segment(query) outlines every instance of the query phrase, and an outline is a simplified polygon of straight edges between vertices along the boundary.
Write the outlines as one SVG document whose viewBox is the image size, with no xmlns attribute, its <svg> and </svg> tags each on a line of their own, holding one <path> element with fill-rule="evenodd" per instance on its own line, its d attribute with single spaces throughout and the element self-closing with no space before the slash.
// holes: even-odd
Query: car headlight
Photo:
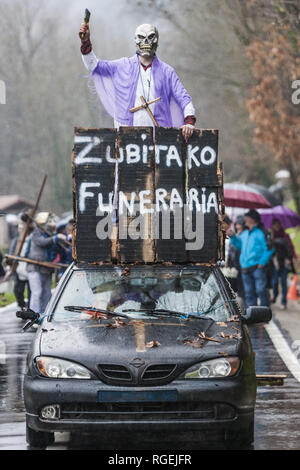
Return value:
<svg viewBox="0 0 300 470">
<path fill-rule="evenodd" d="M 70 379 L 91 379 L 92 377 L 91 373 L 84 367 L 76 363 L 52 357 L 36 357 L 36 364 L 38 369 L 42 375 L 49 378 Z"/>
<path fill-rule="evenodd" d="M 179 378 L 182 379 L 200 379 L 225 377 L 232 376 L 236 373 L 239 367 L 240 363 L 239 358 L 233 357 L 229 358 L 220 358 L 199 363 L 195 364 L 185 371 Z"/>
</svg>

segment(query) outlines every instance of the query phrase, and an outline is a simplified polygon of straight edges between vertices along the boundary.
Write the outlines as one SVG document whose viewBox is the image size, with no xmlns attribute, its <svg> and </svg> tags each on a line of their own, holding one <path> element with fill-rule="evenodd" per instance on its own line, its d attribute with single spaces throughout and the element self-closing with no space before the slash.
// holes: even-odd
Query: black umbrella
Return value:
<svg viewBox="0 0 300 470">
<path fill-rule="evenodd" d="M 269 202 L 272 207 L 277 206 L 281 204 L 281 201 L 267 188 L 261 185 L 260 185 L 249 183 L 249 186 L 255 189 L 261 194 L 265 197 L 265 199 Z"/>
</svg>

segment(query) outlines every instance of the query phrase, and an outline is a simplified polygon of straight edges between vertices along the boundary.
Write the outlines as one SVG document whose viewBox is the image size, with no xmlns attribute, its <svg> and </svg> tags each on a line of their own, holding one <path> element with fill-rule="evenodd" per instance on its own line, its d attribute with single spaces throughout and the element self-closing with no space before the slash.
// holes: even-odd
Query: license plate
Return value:
<svg viewBox="0 0 300 470">
<path fill-rule="evenodd" d="M 178 399 L 177 390 L 157 390 L 155 391 L 102 391 L 98 392 L 98 401 L 103 403 L 122 402 L 176 402 Z"/>
</svg>

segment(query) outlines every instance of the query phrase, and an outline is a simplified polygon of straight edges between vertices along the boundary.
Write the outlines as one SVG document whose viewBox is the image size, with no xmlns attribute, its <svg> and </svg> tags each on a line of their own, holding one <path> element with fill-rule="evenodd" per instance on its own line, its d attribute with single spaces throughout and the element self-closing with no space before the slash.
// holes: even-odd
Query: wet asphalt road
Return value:
<svg viewBox="0 0 300 470">
<path fill-rule="evenodd" d="M 256 411 L 255 438 L 254 446 L 250 449 L 259 450 L 300 450 L 300 383 L 294 378 L 280 358 L 262 324 L 250 328 L 253 347 L 256 353 L 256 360 L 257 374 L 283 374 L 288 375 L 283 386 L 258 387 Z M 25 367 L 27 351 L 35 333 L 31 331 L 23 333 L 22 328 L 25 322 L 15 317 L 15 308 L 0 312 L 0 450 L 22 450 L 31 449 L 27 446 L 25 438 L 25 416 L 22 395 L 22 384 Z M 168 443 L 159 444 L 160 438 L 154 441 L 150 438 L 134 436 L 123 438 L 115 437 L 103 442 L 103 436 L 77 435 L 71 435 L 67 433 L 57 433 L 55 443 L 48 450 L 101 449 L 110 450 L 161 450 L 170 451 L 199 449 L 199 445 L 182 442 L 181 437 Z M 203 444 L 203 449 L 209 449 L 208 444 Z"/>
</svg>

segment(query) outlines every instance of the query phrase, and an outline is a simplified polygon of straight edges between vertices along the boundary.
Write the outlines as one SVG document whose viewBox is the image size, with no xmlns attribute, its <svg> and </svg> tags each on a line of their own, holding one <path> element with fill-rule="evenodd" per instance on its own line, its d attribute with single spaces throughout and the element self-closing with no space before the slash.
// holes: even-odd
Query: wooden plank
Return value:
<svg viewBox="0 0 300 470">
<path fill-rule="evenodd" d="M 119 151 L 122 158 L 119 164 L 118 183 L 119 211 L 119 236 L 118 259 L 120 263 L 132 263 L 138 261 L 149 262 L 153 262 L 155 257 L 154 249 L 155 245 L 154 241 L 151 236 L 151 217 L 150 213 L 143 213 L 151 209 L 154 199 L 154 160 L 153 127 L 121 127 L 119 131 L 119 137 L 118 141 Z M 135 203 L 134 214 L 127 209 L 131 209 L 133 203 Z M 127 212 L 128 217 L 125 216 Z"/>
<path fill-rule="evenodd" d="M 219 182 L 218 179 L 218 131 L 213 129 L 212 130 L 206 129 L 195 129 L 194 133 L 189 139 L 187 145 L 187 154 L 189 174 L 189 180 L 191 186 L 195 185 L 208 187 L 209 186 L 217 186 Z"/>
<path fill-rule="evenodd" d="M 60 263 L 55 263 L 51 262 L 34 260 L 26 257 L 23 257 L 6 254 L 5 257 L 6 258 L 10 260 L 14 260 L 16 263 L 21 262 L 25 262 L 30 264 L 34 264 L 40 266 L 46 267 L 51 269 L 55 269 L 68 268 L 69 266 L 68 264 Z"/>
<path fill-rule="evenodd" d="M 264 386 L 268 385 L 273 386 L 280 386 L 284 385 L 284 379 L 288 377 L 285 375 L 270 375 L 264 374 L 266 375 L 260 374 L 262 375 L 257 374 L 256 377 L 257 386 Z"/>
<path fill-rule="evenodd" d="M 111 262 L 111 240 L 108 235 L 105 239 L 103 232 L 106 230 L 101 230 L 101 223 L 107 219 L 108 213 L 99 211 L 99 201 L 104 205 L 108 205 L 111 200 L 114 187 L 114 183 L 116 159 L 115 151 L 116 133 L 116 129 L 93 129 L 75 128 L 75 135 L 73 155 L 73 194 L 75 223 L 73 251 L 73 258 L 78 261 L 95 263 L 102 262 Z"/>
<path fill-rule="evenodd" d="M 155 187 L 156 192 L 162 195 L 161 202 L 158 202 L 160 210 L 157 216 L 158 229 L 156 247 L 156 262 L 185 262 L 187 259 L 187 254 L 185 250 L 185 241 L 183 233 L 183 222 L 182 211 L 183 207 L 180 208 L 180 201 L 185 205 L 185 163 L 186 149 L 181 129 L 172 128 L 159 128 L 155 130 L 156 152 Z M 169 222 L 169 234 L 165 229 Z M 167 209 L 163 209 L 164 201 Z"/>
<path fill-rule="evenodd" d="M 205 262 L 214 263 L 218 260 L 219 235 L 219 186 L 220 182 L 218 174 L 218 131 L 214 130 L 195 130 L 187 145 L 186 185 L 188 194 L 187 199 L 192 209 L 192 232 L 196 234 L 193 246 L 195 248 L 200 245 L 200 241 L 204 237 L 202 249 L 192 249 L 188 251 L 188 261 L 201 263 Z M 201 218 L 197 219 L 197 212 L 201 212 Z"/>
</svg>

